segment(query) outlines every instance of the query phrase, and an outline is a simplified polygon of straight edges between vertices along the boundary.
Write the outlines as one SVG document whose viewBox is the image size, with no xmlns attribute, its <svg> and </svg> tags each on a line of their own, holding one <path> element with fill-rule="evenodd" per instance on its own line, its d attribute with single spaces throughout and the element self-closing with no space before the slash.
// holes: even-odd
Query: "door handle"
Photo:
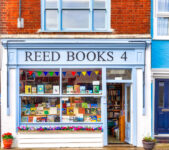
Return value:
<svg viewBox="0 0 169 150">
<path fill-rule="evenodd" d="M 162 109 L 162 112 L 169 112 L 169 109 Z"/>
</svg>

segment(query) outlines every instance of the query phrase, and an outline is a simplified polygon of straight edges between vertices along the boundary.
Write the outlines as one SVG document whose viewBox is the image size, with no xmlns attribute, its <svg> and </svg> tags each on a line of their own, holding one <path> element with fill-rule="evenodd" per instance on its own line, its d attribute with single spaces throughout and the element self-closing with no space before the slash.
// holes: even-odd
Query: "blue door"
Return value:
<svg viewBox="0 0 169 150">
<path fill-rule="evenodd" d="M 157 79 L 155 82 L 155 134 L 168 134 L 169 132 L 169 80 L 167 79 Z"/>
</svg>

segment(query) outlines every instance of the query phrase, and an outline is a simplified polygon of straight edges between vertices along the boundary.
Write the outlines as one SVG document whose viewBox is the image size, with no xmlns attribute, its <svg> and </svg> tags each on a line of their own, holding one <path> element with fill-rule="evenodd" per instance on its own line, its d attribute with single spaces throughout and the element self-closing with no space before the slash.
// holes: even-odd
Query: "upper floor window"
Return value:
<svg viewBox="0 0 169 150">
<path fill-rule="evenodd" d="M 155 27 L 154 25 L 155 36 L 161 37 L 160 36 L 164 37 L 165 36 L 169 36 L 169 0 L 155 0 L 155 16 L 156 16 L 154 20 L 155 22 Z"/>
<path fill-rule="evenodd" d="M 109 21 L 110 15 L 108 7 L 110 7 L 110 2 L 109 0 L 46 0 L 42 0 L 42 29 L 45 31 L 87 31 L 85 32 L 94 31 L 106 31 L 110 28 Z M 108 2 L 108 1 L 109 1 L 109 5 Z"/>
</svg>

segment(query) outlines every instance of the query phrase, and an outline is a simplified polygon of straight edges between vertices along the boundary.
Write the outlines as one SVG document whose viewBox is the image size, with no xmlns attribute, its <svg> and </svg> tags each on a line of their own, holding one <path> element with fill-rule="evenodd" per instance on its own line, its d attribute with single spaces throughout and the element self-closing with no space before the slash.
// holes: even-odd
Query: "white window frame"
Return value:
<svg viewBox="0 0 169 150">
<path fill-rule="evenodd" d="M 153 11 L 153 39 L 162 40 L 169 40 L 169 34 L 167 37 L 166 35 L 162 36 L 157 35 L 157 21 L 158 17 L 168 17 L 169 19 L 169 12 L 158 12 L 158 0 L 154 0 L 153 7 L 154 8 Z"/>
<path fill-rule="evenodd" d="M 62 10 L 60 2 L 61 0 L 58 1 L 58 29 L 56 30 L 47 30 L 45 26 L 46 26 L 45 20 L 46 15 L 45 10 L 46 10 L 45 5 L 45 0 L 41 0 L 41 28 L 40 32 L 112 32 L 111 27 L 111 12 L 110 14 L 111 10 L 111 0 L 106 0 L 106 5 L 105 12 L 106 10 L 105 23 L 105 28 L 101 29 L 94 29 L 93 25 L 94 19 L 93 15 L 92 14 L 93 10 L 95 10 L 93 7 L 94 0 L 88 0 L 90 1 L 89 4 L 89 12 L 90 10 L 89 19 L 89 28 L 87 29 L 68 29 L 64 30 L 62 27 L 62 17 L 61 19 L 62 14 Z M 73 9 L 71 10 L 75 10 L 77 9 Z M 97 10 L 99 9 L 95 9 Z M 100 10 L 102 10 L 101 8 Z"/>
</svg>

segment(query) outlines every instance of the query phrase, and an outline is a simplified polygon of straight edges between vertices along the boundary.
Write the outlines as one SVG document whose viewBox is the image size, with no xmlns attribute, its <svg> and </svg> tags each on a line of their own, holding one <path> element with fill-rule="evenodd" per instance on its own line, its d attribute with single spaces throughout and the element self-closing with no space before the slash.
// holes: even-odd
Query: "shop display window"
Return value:
<svg viewBox="0 0 169 150">
<path fill-rule="evenodd" d="M 20 93 L 23 94 L 58 94 L 60 93 L 59 86 L 60 82 L 59 84 L 60 78 L 59 73 L 59 69 L 52 70 L 47 69 L 43 70 L 33 70 L 21 69 L 20 72 Z"/>
<path fill-rule="evenodd" d="M 62 86 L 63 94 L 77 94 L 81 95 L 85 94 L 86 95 L 90 94 L 94 95 L 98 94 L 102 94 L 102 76 L 101 69 L 63 69 L 62 72 Z"/>
<path fill-rule="evenodd" d="M 74 122 L 101 122 L 101 106 L 102 84 L 102 70 L 97 68 L 95 69 L 67 69 L 64 68 L 60 69 L 20 69 L 20 79 L 19 81 L 21 106 L 20 111 L 20 123 L 40 123 L 38 122 L 44 123 L 61 122 L 65 123 Z M 78 97 L 72 95 L 79 95 Z M 60 80 L 60 74 L 62 75 Z"/>
<path fill-rule="evenodd" d="M 88 97 L 64 97 L 66 98 L 62 98 L 62 122 L 101 122 L 101 106 L 100 102 L 101 102 L 100 98 Z"/>
<path fill-rule="evenodd" d="M 59 98 L 55 98 L 39 97 L 21 97 L 21 122 L 27 122 L 31 123 L 42 122 L 60 122 L 60 100 Z"/>
<path fill-rule="evenodd" d="M 107 79 L 110 80 L 131 80 L 131 69 L 107 69 L 107 74 L 106 72 L 107 76 Z"/>
</svg>

